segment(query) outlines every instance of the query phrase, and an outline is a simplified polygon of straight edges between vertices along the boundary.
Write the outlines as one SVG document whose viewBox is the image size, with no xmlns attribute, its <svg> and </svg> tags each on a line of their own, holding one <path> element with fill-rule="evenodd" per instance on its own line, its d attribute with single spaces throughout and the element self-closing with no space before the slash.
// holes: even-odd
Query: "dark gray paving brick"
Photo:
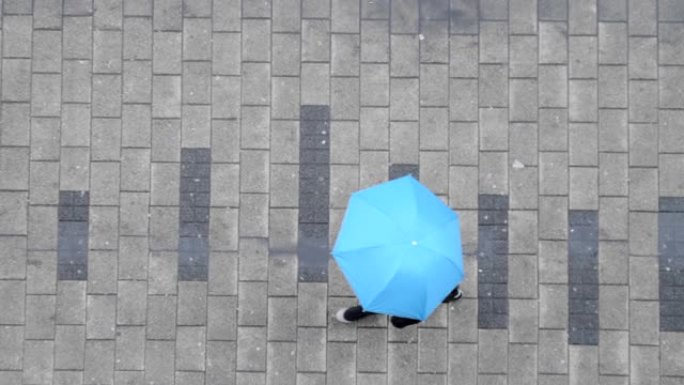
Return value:
<svg viewBox="0 0 684 385">
<path fill-rule="evenodd" d="M 568 217 L 569 227 L 568 248 L 569 312 L 569 343 L 575 345 L 598 345 L 598 339 L 598 255 L 598 219 L 596 211 L 588 211 L 570 210 Z"/>
<path fill-rule="evenodd" d="M 478 214 L 479 220 L 478 273 L 478 314 L 479 329 L 499 329 L 508 327 L 508 291 L 507 287 L 508 277 L 508 265 L 506 257 L 508 253 L 508 196 L 502 195 L 480 195 L 478 206 L 480 210 Z"/>
<path fill-rule="evenodd" d="M 58 279 L 81 280 L 87 279 L 87 260 L 88 250 L 89 194 L 87 191 L 60 191 L 59 220 L 58 257 Z"/>
<path fill-rule="evenodd" d="M 658 216 L 659 240 L 659 287 L 660 309 L 660 331 L 679 331 L 684 330 L 684 310 L 678 302 L 684 297 L 684 291 L 682 287 L 684 282 L 681 278 L 681 274 L 684 269 L 684 248 L 679 239 L 681 239 L 684 220 L 684 198 L 660 197 L 659 206 L 660 212 Z"/>
</svg>

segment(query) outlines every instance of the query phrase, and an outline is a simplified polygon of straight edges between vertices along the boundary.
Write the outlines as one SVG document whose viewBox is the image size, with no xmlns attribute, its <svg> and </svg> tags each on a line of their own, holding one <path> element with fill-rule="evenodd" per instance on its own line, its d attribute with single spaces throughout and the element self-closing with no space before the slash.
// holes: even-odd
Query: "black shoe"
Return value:
<svg viewBox="0 0 684 385">
<path fill-rule="evenodd" d="M 339 309 L 336 314 L 336 319 L 341 322 L 346 323 L 354 322 L 371 315 L 375 313 L 363 311 L 363 308 L 359 305 L 351 307 Z"/>
<path fill-rule="evenodd" d="M 443 301 L 443 303 L 447 303 L 456 301 L 462 298 L 463 294 L 461 290 L 457 288 L 451 292 Z"/>
</svg>

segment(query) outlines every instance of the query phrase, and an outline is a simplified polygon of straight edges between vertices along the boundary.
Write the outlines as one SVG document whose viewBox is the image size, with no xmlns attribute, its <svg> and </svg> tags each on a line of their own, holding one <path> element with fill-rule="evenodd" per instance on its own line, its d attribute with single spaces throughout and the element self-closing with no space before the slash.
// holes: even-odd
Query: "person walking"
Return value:
<svg viewBox="0 0 684 385">
<path fill-rule="evenodd" d="M 336 318 L 339 322 L 346 323 L 350 323 L 378 313 L 364 311 L 361 305 L 353 306 L 339 309 L 336 314 Z M 390 321 L 393 326 L 400 329 L 421 322 L 420 320 L 395 316 L 390 316 Z M 462 298 L 463 294 L 458 285 L 446 296 L 442 303 L 447 303 L 454 302 Z"/>
</svg>

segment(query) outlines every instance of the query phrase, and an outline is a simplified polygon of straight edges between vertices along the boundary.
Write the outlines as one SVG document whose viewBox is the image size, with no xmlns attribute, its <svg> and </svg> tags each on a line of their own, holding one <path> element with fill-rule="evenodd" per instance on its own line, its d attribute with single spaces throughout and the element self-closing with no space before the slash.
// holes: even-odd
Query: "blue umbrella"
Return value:
<svg viewBox="0 0 684 385">
<path fill-rule="evenodd" d="M 421 320 L 425 320 L 464 277 L 460 231 L 458 216 L 427 188 L 409 175 L 352 193 L 332 254 L 359 300 L 365 311 L 381 313 Z"/>
</svg>

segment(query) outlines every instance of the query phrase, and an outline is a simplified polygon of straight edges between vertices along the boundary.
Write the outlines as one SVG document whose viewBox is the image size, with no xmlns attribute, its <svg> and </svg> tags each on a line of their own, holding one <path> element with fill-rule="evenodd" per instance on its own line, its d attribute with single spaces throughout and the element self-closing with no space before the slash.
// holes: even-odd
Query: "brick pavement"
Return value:
<svg viewBox="0 0 684 385">
<path fill-rule="evenodd" d="M 684 141 L 684 3 L 678 0 L 85 0 L 2 0 L 0 181 L 0 385 L 75 384 L 334 384 L 684 384 Z M 401 330 L 390 327 L 383 316 L 344 326 L 332 320 L 337 308 L 355 303 L 352 292 L 326 252 L 334 240 L 351 191 L 409 173 L 415 175 L 460 213 L 467 274 L 462 301 L 439 308 L 427 322 Z"/>
</svg>

